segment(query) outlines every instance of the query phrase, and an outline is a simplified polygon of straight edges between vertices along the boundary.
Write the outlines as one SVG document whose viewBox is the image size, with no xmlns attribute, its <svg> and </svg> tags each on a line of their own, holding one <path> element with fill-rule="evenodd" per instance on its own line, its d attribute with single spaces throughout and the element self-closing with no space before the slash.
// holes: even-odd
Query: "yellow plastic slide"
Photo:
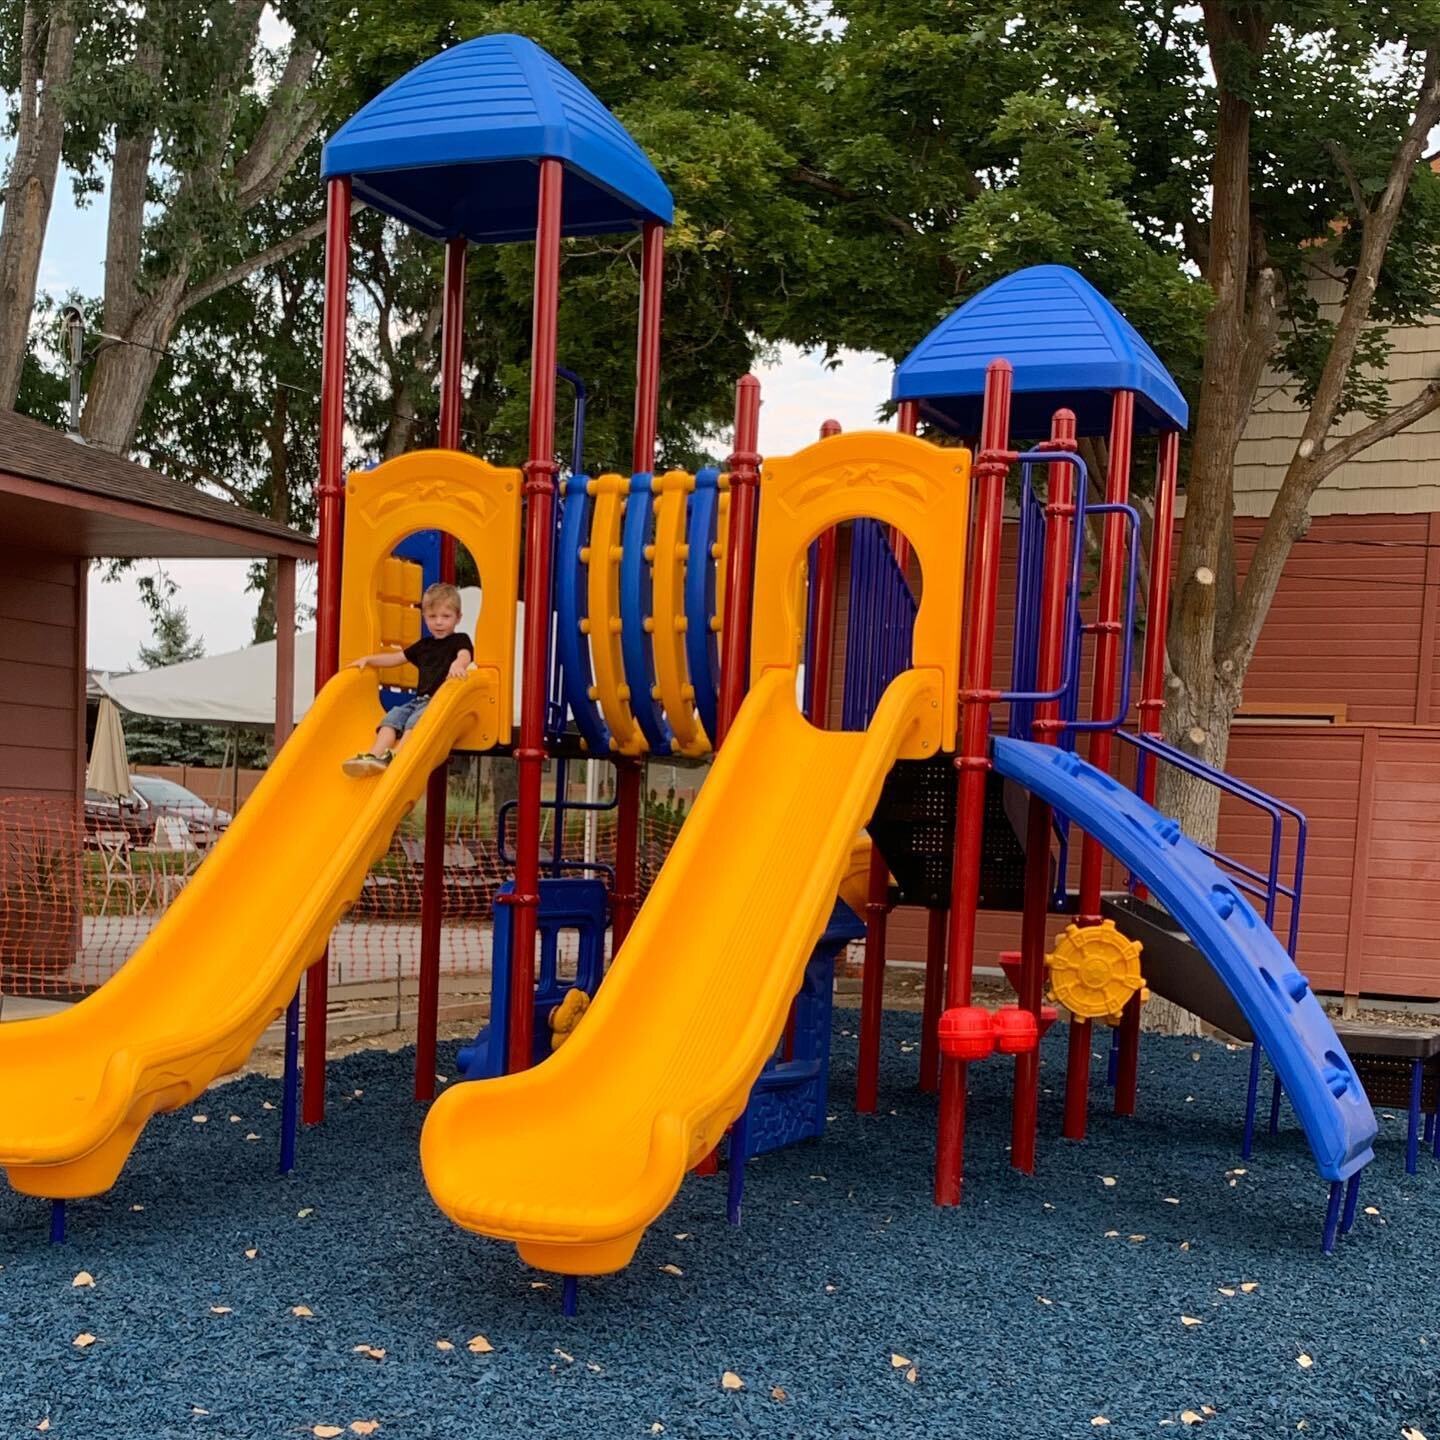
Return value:
<svg viewBox="0 0 1440 1440">
<path fill-rule="evenodd" d="M 583 1021 L 565 1046 L 534 1071 L 454 1088 L 438 1098 L 423 1128 L 421 1158 L 426 1181 L 441 1208 L 463 1227 L 516 1241 L 526 1262 L 564 1273 L 600 1273 L 627 1264 L 646 1226 L 669 1204 L 687 1171 L 714 1146 L 740 1111 L 777 1038 L 851 860 L 856 834 L 868 819 L 903 740 L 938 699 L 934 672 L 909 672 L 893 683 L 866 733 L 830 733 L 813 729 L 796 709 L 793 674 L 778 670 L 762 680 L 745 704 L 626 942 Z"/>
<path fill-rule="evenodd" d="M 387 771 L 376 779 L 349 779 L 339 770 L 343 759 L 370 745 L 380 713 L 375 672 L 341 671 L 321 692 L 228 830 L 134 956 L 103 988 L 62 1014 L 0 1027 L 0 1159 L 15 1190 L 57 1200 L 98 1194 L 113 1184 L 148 1117 L 190 1102 L 215 1078 L 240 1066 L 266 1027 L 282 1013 L 304 969 L 319 957 L 335 922 L 359 894 L 368 868 L 387 849 L 393 830 L 421 793 L 431 770 L 454 748 L 486 750 L 510 739 L 522 473 L 450 451 L 416 451 L 347 478 L 340 649 L 343 659 L 373 653 L 414 634 L 419 622 L 393 552 L 399 541 L 417 530 L 438 530 L 456 537 L 475 561 L 485 590 L 483 615 L 461 617 L 474 641 L 474 668 L 466 680 L 446 681 Z"/>
<path fill-rule="evenodd" d="M 58 1015 L 0 1026 L 0 1159 L 15 1190 L 48 1198 L 73 1198 L 101 1193 L 114 1182 L 148 1117 L 190 1102 L 215 1078 L 241 1065 L 266 1027 L 281 1015 L 304 969 L 320 955 L 334 923 L 359 894 L 368 867 L 386 850 L 393 831 L 457 736 L 496 706 L 495 672 L 487 669 L 444 685 L 387 771 L 376 779 L 349 779 L 339 770 L 342 758 L 368 746 L 379 714 L 376 672 L 345 671 L 329 682 L 225 834 L 134 956 L 107 984 L 79 1004 Z"/>
<path fill-rule="evenodd" d="M 454 1087 L 436 1100 L 422 1132 L 420 1161 L 439 1208 L 464 1228 L 515 1242 L 527 1263 L 567 1274 L 607 1273 L 628 1263 L 645 1229 L 669 1205 L 687 1170 L 715 1146 L 740 1111 L 777 1038 L 841 883 L 854 870 L 855 836 L 872 814 L 887 773 L 897 758 L 923 758 L 954 746 L 969 477 L 969 454 L 893 433 L 859 432 L 830 438 L 766 467 L 762 481 L 751 646 L 752 687 L 667 861 L 583 1022 L 564 1046 L 534 1070 Z M 871 515 L 910 536 L 923 570 L 924 588 L 913 634 L 913 668 L 892 681 L 865 733 L 825 732 L 811 727 L 796 706 L 796 668 L 803 625 L 801 566 L 814 537 L 855 515 Z"/>
</svg>

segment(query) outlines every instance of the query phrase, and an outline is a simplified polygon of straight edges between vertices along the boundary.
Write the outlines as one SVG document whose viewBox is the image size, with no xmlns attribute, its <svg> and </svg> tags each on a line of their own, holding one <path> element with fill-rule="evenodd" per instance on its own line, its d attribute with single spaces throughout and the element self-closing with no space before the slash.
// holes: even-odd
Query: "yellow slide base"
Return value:
<svg viewBox="0 0 1440 1440">
<path fill-rule="evenodd" d="M 190 1103 L 218 1076 L 240 1067 L 267 1026 L 282 1014 L 304 969 L 319 957 L 334 924 L 357 897 L 370 864 L 385 852 L 395 826 L 423 791 L 428 775 L 459 736 L 496 708 L 496 675 L 488 668 L 444 685 L 388 770 L 374 779 L 355 780 L 341 774 L 340 761 L 369 745 L 380 713 L 375 674 L 346 670 L 329 682 L 229 829 L 141 947 L 113 979 L 81 1003 L 58 1015 L 0 1026 L 0 1162 L 15 1190 L 47 1198 L 68 1199 L 100 1194 L 113 1184 L 149 1116 Z"/>
<path fill-rule="evenodd" d="M 432 1106 L 421 1136 L 424 1177 L 439 1207 L 463 1228 L 515 1242 L 526 1262 L 568 1275 L 602 1273 L 625 1266 L 647 1227 L 670 1203 L 688 1170 L 713 1148 L 745 1104 L 754 1081 L 776 1045 L 803 973 L 893 761 L 934 720 L 942 691 L 937 669 L 907 671 L 890 685 L 868 732 L 835 734 L 811 728 L 796 707 L 793 670 L 767 672 L 748 696 L 697 802 L 590 1010 L 567 1044 L 532 1071 L 449 1088 Z"/>
</svg>

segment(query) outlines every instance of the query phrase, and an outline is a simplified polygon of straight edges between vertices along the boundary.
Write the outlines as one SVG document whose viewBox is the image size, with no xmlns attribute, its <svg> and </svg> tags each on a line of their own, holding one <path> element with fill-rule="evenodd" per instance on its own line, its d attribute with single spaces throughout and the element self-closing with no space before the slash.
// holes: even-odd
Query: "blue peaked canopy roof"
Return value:
<svg viewBox="0 0 1440 1440">
<path fill-rule="evenodd" d="M 626 129 L 575 76 L 532 41 L 516 34 L 481 36 L 440 53 L 396 81 L 349 119 L 323 146 L 322 178 L 351 177 L 353 196 L 436 239 L 461 235 L 481 244 L 533 238 L 536 217 L 539 159 L 556 158 L 566 166 L 562 227 L 568 236 L 632 230 L 648 220 L 671 223 L 674 203 L 664 182 Z"/>
<path fill-rule="evenodd" d="M 953 434 L 978 436 L 986 365 L 995 358 L 1009 359 L 1014 368 L 1012 434 L 1029 440 L 1048 436 L 1052 412 L 1065 405 L 1075 411 L 1079 434 L 1106 434 L 1109 428 L 1111 394 L 1124 388 L 1136 393 L 1136 429 L 1154 431 L 1186 427 L 1189 407 L 1171 376 L 1134 327 L 1085 278 L 1066 266 L 1046 265 L 1024 269 L 994 283 L 947 316 L 896 368 L 891 397 L 919 401 L 922 415 Z"/>
</svg>

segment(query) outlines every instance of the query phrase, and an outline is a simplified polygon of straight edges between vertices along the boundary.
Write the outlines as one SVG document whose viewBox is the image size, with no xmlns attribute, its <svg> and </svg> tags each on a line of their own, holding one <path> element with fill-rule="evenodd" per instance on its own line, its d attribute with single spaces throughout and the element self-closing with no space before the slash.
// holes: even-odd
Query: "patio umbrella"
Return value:
<svg viewBox="0 0 1440 1440">
<path fill-rule="evenodd" d="M 128 796 L 132 792 L 126 744 L 119 709 L 109 697 L 101 699 L 86 774 L 87 789 L 118 797 Z"/>
</svg>

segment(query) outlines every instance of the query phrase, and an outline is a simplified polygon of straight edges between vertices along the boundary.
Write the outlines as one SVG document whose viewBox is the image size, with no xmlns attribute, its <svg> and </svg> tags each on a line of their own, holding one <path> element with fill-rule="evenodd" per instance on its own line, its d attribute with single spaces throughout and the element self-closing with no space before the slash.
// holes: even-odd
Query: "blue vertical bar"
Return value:
<svg viewBox="0 0 1440 1440">
<path fill-rule="evenodd" d="M 279 1173 L 288 1174 L 294 1169 L 296 1161 L 296 1139 L 298 1124 L 299 1031 L 300 991 L 298 986 L 287 1007 L 285 1014 L 283 1087 L 282 1092 L 281 1140 Z"/>
<path fill-rule="evenodd" d="M 65 1243 L 66 1233 L 66 1202 L 62 1200 L 52 1200 L 50 1218 L 50 1245 L 57 1245 Z"/>
<path fill-rule="evenodd" d="M 578 1278 L 573 1275 L 568 1275 L 563 1278 L 562 1293 L 562 1313 L 567 1317 L 574 1317 L 578 1310 Z"/>
<path fill-rule="evenodd" d="M 1269 1133 L 1272 1137 L 1278 1134 L 1279 1124 L 1280 1105 L 1283 1092 L 1282 1081 L 1277 1073 L 1273 1079 L 1269 1123 Z"/>
<path fill-rule="evenodd" d="M 729 1225 L 740 1225 L 748 1144 L 749 1105 L 732 1125 L 728 1150 L 727 1197 L 727 1218 Z"/>
<path fill-rule="evenodd" d="M 1343 1213 L 1338 1232 L 1342 1235 L 1349 1233 L 1354 1223 L 1358 1198 L 1358 1188 L 1362 1171 L 1356 1171 L 1349 1179 L 1346 1186 Z"/>
<path fill-rule="evenodd" d="M 1421 1060 L 1415 1059 L 1412 1063 L 1412 1077 L 1408 1116 L 1406 1155 L 1406 1173 L 1412 1175 L 1417 1171 L 1421 1092 L 1422 1088 L 1423 1065 Z"/>
<path fill-rule="evenodd" d="M 1248 1161 L 1252 1157 L 1262 1055 L 1261 1043 L 1257 1039 L 1252 1040 L 1244 1127 L 1242 1139 L 1242 1158 Z"/>
<path fill-rule="evenodd" d="M 1344 1182 L 1334 1181 L 1330 1183 L 1326 1214 L 1322 1236 L 1322 1252 L 1328 1255 L 1334 1252 Z"/>
</svg>

